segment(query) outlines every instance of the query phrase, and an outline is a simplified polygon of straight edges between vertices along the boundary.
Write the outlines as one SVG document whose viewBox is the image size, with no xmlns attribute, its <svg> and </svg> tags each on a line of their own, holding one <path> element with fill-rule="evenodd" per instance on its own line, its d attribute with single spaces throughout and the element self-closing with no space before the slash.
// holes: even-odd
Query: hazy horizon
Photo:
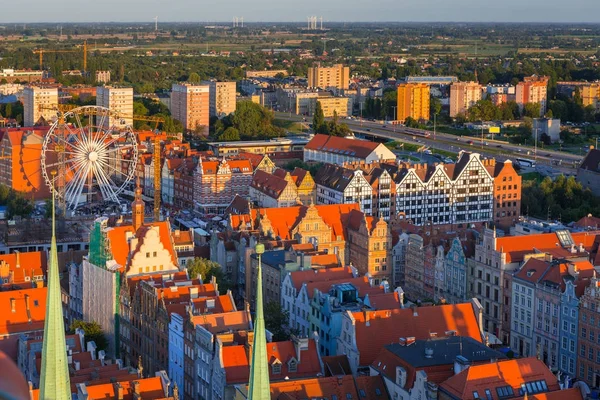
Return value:
<svg viewBox="0 0 600 400">
<path fill-rule="evenodd" d="M 114 23 L 149 23 L 157 15 L 160 22 L 229 22 L 236 16 L 243 17 L 245 22 L 306 23 L 306 16 L 315 15 L 323 18 L 324 24 L 328 22 L 423 22 L 558 23 L 600 23 L 600 0 L 573 0 L 569 2 L 554 0 L 512 0 L 496 1 L 486 0 L 491 4 L 481 5 L 485 0 L 407 0 L 400 2 L 382 0 L 376 4 L 354 0 L 331 0 L 324 2 L 309 0 L 294 4 L 289 0 L 283 0 L 277 3 L 267 0 L 257 0 L 250 3 L 237 0 L 219 4 L 199 4 L 191 0 L 173 0 L 167 3 L 156 0 L 104 0 L 100 6 L 88 0 L 58 0 L 51 2 L 44 0 L 21 0 L 5 8 L 0 18 L 0 24 L 19 23 Z"/>
</svg>

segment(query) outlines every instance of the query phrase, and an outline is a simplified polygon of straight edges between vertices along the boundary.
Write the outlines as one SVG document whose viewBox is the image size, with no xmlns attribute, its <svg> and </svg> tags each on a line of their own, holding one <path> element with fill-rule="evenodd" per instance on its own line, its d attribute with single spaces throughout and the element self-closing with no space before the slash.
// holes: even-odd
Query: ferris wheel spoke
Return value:
<svg viewBox="0 0 600 400">
<path fill-rule="evenodd" d="M 73 177 L 66 185 L 65 194 L 65 198 L 68 198 L 75 190 L 78 186 L 80 183 L 80 181 L 85 180 L 86 174 L 86 169 L 88 168 L 83 167 L 78 169 L 75 173 Z"/>
<path fill-rule="evenodd" d="M 85 168 L 81 169 L 82 173 L 79 178 L 77 182 L 77 186 L 75 186 L 76 190 L 74 191 L 74 195 L 70 201 L 70 206 L 72 209 L 76 208 L 79 202 L 79 199 L 83 190 L 85 184 L 85 180 L 88 176 L 90 172 L 90 168 L 91 166 L 89 163 Z"/>
<path fill-rule="evenodd" d="M 116 195 L 112 189 L 106 175 L 104 171 L 100 169 L 97 169 L 97 175 L 99 187 L 103 193 L 103 198 L 104 196 L 105 200 L 109 199 L 113 200 L 117 200 Z"/>
<path fill-rule="evenodd" d="M 83 146 L 83 143 L 75 132 L 72 131 L 67 124 L 67 129 L 69 132 L 69 134 L 68 139 L 73 138 L 74 138 L 77 143 L 77 144 L 79 147 Z"/>
<path fill-rule="evenodd" d="M 116 188 L 117 186 L 112 180 L 112 179 L 103 172 L 102 170 L 99 174 L 104 182 L 106 186 L 105 185 L 105 189 L 109 195 L 109 197 L 113 200 L 117 202 L 119 202 L 117 194 L 113 188 Z"/>
</svg>

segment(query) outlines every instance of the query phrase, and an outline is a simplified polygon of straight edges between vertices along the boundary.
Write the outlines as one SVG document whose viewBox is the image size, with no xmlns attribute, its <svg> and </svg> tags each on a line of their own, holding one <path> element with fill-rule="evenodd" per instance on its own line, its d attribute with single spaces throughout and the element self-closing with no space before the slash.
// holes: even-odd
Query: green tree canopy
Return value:
<svg viewBox="0 0 600 400">
<path fill-rule="evenodd" d="M 286 341 L 290 339 L 290 331 L 288 331 L 289 321 L 289 315 L 288 311 L 282 308 L 279 302 L 275 301 L 271 301 L 264 305 L 265 326 L 273 335 L 273 341 Z"/>
<path fill-rule="evenodd" d="M 318 133 L 327 134 L 328 130 L 325 121 L 324 113 L 322 107 L 321 102 L 317 100 L 315 110 L 313 116 L 313 132 Z"/>
<path fill-rule="evenodd" d="M 200 83 L 201 79 L 199 75 L 195 72 L 193 72 L 189 75 L 188 80 L 191 83 Z"/>
<path fill-rule="evenodd" d="M 232 127 L 227 127 L 219 137 L 219 140 L 226 141 L 238 141 L 240 140 L 240 136 L 239 132 L 236 128 Z"/>
<path fill-rule="evenodd" d="M 232 286 L 226 277 L 220 264 L 207 259 L 197 257 L 192 260 L 188 260 L 186 267 L 188 274 L 191 279 L 195 279 L 199 275 L 201 276 L 204 283 L 208 283 L 215 276 L 221 294 L 226 293 L 228 289 Z"/>
<path fill-rule="evenodd" d="M 86 346 L 89 341 L 94 341 L 96 345 L 98 350 L 107 350 L 108 342 L 106 337 L 100 326 L 97 322 L 87 322 L 80 320 L 76 320 L 69 326 L 70 334 L 74 334 L 76 329 L 84 329 Z"/>
<path fill-rule="evenodd" d="M 283 134 L 283 130 L 273 125 L 274 113 L 262 106 L 251 101 L 242 101 L 237 104 L 235 112 L 225 119 L 224 123 L 230 123 L 233 127 L 237 129 L 241 138 L 267 138 L 277 136 Z"/>
<path fill-rule="evenodd" d="M 523 116 L 529 117 L 532 118 L 539 118 L 540 116 L 541 108 L 541 104 L 539 103 L 527 103 L 524 105 L 523 112 Z"/>
</svg>

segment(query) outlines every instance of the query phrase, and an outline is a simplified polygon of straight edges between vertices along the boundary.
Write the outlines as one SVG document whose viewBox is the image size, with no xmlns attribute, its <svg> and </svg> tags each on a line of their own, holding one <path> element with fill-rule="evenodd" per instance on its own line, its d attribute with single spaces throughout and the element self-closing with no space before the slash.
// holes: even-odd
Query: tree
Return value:
<svg viewBox="0 0 600 400">
<path fill-rule="evenodd" d="M 524 105 L 523 112 L 523 116 L 533 118 L 538 118 L 540 117 L 541 107 L 540 103 L 527 103 Z"/>
<path fill-rule="evenodd" d="M 251 101 L 242 101 L 237 104 L 236 111 L 223 121 L 225 126 L 232 126 L 236 128 L 242 138 L 266 138 L 278 136 L 284 133 L 282 129 L 273 125 L 274 117 L 274 113 L 262 106 Z"/>
<path fill-rule="evenodd" d="M 214 275 L 218 279 L 223 276 L 223 272 L 221 266 L 217 263 L 207 259 L 197 257 L 192 260 L 188 260 L 186 266 L 188 273 L 189 277 L 193 279 L 200 275 L 205 283 L 209 282 Z"/>
<path fill-rule="evenodd" d="M 219 137 L 220 140 L 225 141 L 238 141 L 240 140 L 240 136 L 239 132 L 236 128 L 232 127 L 227 127 Z"/>
<path fill-rule="evenodd" d="M 273 341 L 285 341 L 290 340 L 289 315 L 288 311 L 283 309 L 278 301 L 272 301 L 264 305 L 265 326 L 273 335 Z"/>
<path fill-rule="evenodd" d="M 93 321 L 91 322 L 87 322 L 80 320 L 76 320 L 69 326 L 70 334 L 74 334 L 76 329 L 82 329 L 85 334 L 85 340 L 86 344 L 91 341 L 94 341 L 96 345 L 98 350 L 106 350 L 108 343 L 107 339 L 99 324 Z"/>
<path fill-rule="evenodd" d="M 195 72 L 192 72 L 188 78 L 188 81 L 191 83 L 200 83 L 201 79 L 199 75 Z"/>
<path fill-rule="evenodd" d="M 432 97 L 430 101 L 430 109 L 431 115 L 433 115 L 438 116 L 440 113 L 442 109 L 442 105 L 441 101 L 437 98 L 436 97 Z"/>
<path fill-rule="evenodd" d="M 148 115 L 149 111 L 142 102 L 138 101 L 134 101 L 133 106 L 133 114 L 136 115 L 140 116 L 144 116 Z"/>
<path fill-rule="evenodd" d="M 325 119 L 322 107 L 320 101 L 316 100 L 316 106 L 315 111 L 313 117 L 313 131 L 316 133 L 321 133 L 326 134 L 327 132 L 327 127 L 325 123 Z"/>
</svg>

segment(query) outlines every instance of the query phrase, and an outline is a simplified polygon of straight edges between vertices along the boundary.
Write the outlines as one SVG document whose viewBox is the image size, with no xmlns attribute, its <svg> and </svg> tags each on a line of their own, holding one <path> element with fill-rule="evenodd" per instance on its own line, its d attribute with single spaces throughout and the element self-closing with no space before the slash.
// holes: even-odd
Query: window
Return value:
<svg viewBox="0 0 600 400">
<path fill-rule="evenodd" d="M 275 374 L 280 374 L 281 372 L 281 364 L 279 361 L 275 361 L 272 365 L 272 373 Z"/>
<path fill-rule="evenodd" d="M 479 399 L 480 398 L 478 392 L 476 391 L 473 392 L 473 396 L 475 399 Z"/>
</svg>

